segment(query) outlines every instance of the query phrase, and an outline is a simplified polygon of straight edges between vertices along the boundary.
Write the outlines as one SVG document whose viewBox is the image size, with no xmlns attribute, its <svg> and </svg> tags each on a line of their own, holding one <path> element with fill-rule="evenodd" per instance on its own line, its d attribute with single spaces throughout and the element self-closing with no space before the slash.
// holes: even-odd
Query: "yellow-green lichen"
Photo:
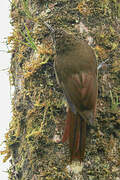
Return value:
<svg viewBox="0 0 120 180">
<path fill-rule="evenodd" d="M 12 161 L 11 167 L 9 170 L 9 179 L 15 180 L 17 178 L 22 180 L 36 178 L 41 180 L 48 179 L 52 180 L 61 179 L 80 179 L 81 177 L 90 179 L 111 179 L 119 177 L 120 152 L 119 139 L 120 135 L 119 130 L 120 123 L 119 116 L 119 91 L 120 93 L 119 79 L 120 61 L 119 63 L 120 56 L 118 51 L 119 45 L 119 28 L 118 24 L 119 12 L 119 4 L 116 0 L 112 1 L 105 0 L 103 1 L 98 0 L 92 1 L 93 0 L 71 1 L 65 0 L 57 1 L 59 0 L 44 1 L 12 0 L 11 5 L 11 22 L 13 26 L 13 33 L 8 39 L 8 43 L 11 44 L 11 50 L 8 52 L 12 53 L 10 72 L 10 78 L 13 85 L 17 86 L 15 90 L 14 98 L 12 102 L 13 109 L 12 112 L 13 115 L 8 132 L 6 135 L 5 139 L 6 149 L 0 153 L 6 155 L 4 161 L 6 161 L 10 156 Z M 50 30 L 45 26 L 44 22 L 46 22 L 54 28 L 64 28 L 70 31 L 76 31 L 75 26 L 78 25 L 78 28 L 82 23 L 88 32 L 81 34 L 86 40 L 88 36 L 92 37 L 93 41 L 94 50 L 96 53 L 98 64 L 102 62 L 105 59 L 109 59 L 104 69 L 100 70 L 98 73 L 98 77 L 99 95 L 97 103 L 97 119 L 95 123 L 95 128 L 90 130 L 88 138 L 89 143 L 87 145 L 85 162 L 81 174 L 75 174 L 70 168 L 70 171 L 66 170 L 66 166 L 69 162 L 69 150 L 67 144 L 63 146 L 62 142 L 56 143 L 54 139 L 57 136 L 61 137 L 64 128 L 64 124 L 66 108 L 63 93 L 57 84 L 55 77 L 53 65 L 53 44 Z M 21 82 L 19 87 L 16 81 L 16 79 Z"/>
</svg>

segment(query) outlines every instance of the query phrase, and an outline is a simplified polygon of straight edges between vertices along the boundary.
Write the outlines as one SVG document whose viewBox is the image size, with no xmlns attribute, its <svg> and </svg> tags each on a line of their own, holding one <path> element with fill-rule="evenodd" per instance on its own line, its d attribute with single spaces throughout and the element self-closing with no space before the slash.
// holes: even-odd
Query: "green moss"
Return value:
<svg viewBox="0 0 120 180">
<path fill-rule="evenodd" d="M 0 154 L 6 154 L 4 161 L 11 157 L 12 163 L 8 172 L 9 174 L 9 179 L 19 179 L 23 180 L 35 178 L 42 180 L 47 179 L 53 180 L 56 179 L 80 179 L 82 173 L 83 179 L 114 179 L 120 176 L 120 171 L 119 167 L 120 159 L 120 137 L 119 128 L 120 124 L 119 117 L 119 92 L 120 88 L 119 83 L 119 63 L 120 55 L 118 51 L 119 46 L 118 42 L 119 36 L 119 28 L 118 24 L 119 12 L 119 3 L 116 1 L 111 1 L 105 0 L 103 1 L 93 0 L 73 1 L 64 0 L 39 1 L 38 0 L 32 1 L 25 0 L 19 1 L 13 0 L 11 4 L 11 22 L 13 26 L 13 33 L 8 39 L 8 43 L 12 45 L 10 51 L 12 54 L 10 72 L 11 85 L 15 85 L 16 89 L 12 103 L 13 110 L 12 111 L 12 120 L 7 134 L 6 135 L 6 149 Z M 83 23 L 88 31 L 80 35 L 86 39 L 90 35 L 94 40 L 94 47 L 97 57 L 98 65 L 102 61 L 107 58 L 109 59 L 108 66 L 106 63 L 106 68 L 98 72 L 98 78 L 99 94 L 97 106 L 97 120 L 93 129 L 89 132 L 88 141 L 84 166 L 81 174 L 75 174 L 72 170 L 68 171 L 66 167 L 69 163 L 69 152 L 67 144 L 57 143 L 54 140 L 57 134 L 60 139 L 64 126 L 64 122 L 66 109 L 64 100 L 64 96 L 61 90 L 58 86 L 55 77 L 53 65 L 53 47 L 51 33 L 44 24 L 44 22 L 48 22 L 53 28 L 64 28 L 72 32 L 76 31 L 75 27 L 81 22 Z M 115 172 L 115 168 L 119 168 Z M 114 111 L 113 109 L 118 109 Z"/>
</svg>

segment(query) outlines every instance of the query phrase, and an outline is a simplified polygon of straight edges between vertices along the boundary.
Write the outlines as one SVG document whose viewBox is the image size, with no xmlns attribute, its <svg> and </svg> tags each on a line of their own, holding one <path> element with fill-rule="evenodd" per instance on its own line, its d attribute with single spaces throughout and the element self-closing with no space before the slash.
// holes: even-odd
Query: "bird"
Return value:
<svg viewBox="0 0 120 180">
<path fill-rule="evenodd" d="M 58 82 L 60 86 L 63 90 L 65 97 L 67 101 L 67 112 L 64 131 L 62 139 L 62 143 L 69 142 L 70 157 L 70 161 L 77 160 L 81 162 L 84 160 L 86 143 L 86 129 L 88 123 L 93 124 L 96 114 L 97 91 L 98 90 L 97 83 L 97 68 L 96 57 L 93 49 L 89 46 L 87 42 L 78 36 L 71 32 L 61 29 L 57 29 L 54 33 L 54 37 L 56 52 L 54 59 L 54 65 L 56 77 Z"/>
</svg>

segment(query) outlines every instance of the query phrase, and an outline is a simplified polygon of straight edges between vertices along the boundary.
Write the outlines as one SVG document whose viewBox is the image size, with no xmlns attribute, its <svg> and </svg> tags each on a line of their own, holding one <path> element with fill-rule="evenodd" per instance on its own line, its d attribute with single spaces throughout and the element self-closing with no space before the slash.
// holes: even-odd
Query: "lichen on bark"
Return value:
<svg viewBox="0 0 120 180">
<path fill-rule="evenodd" d="M 120 177 L 120 134 L 119 130 L 120 126 L 120 111 L 119 109 L 120 105 L 119 92 L 120 88 L 119 77 L 120 65 L 119 43 L 120 39 L 119 34 L 119 25 L 120 5 L 119 1 L 115 0 L 110 1 L 106 0 L 101 1 L 99 0 L 77 0 L 73 1 L 65 0 L 52 0 L 48 1 L 40 0 L 16 0 L 12 0 L 11 5 L 11 23 L 13 27 L 13 34 L 8 38 L 8 42 L 12 45 L 11 51 L 12 56 L 11 60 L 10 75 L 11 85 L 15 87 L 14 96 L 12 100 L 12 120 L 10 124 L 9 130 L 6 136 L 6 150 L 1 154 L 6 154 L 5 161 L 11 156 L 11 166 L 8 171 L 9 175 L 9 179 L 14 180 L 18 179 L 22 180 L 63 179 L 83 179 L 87 180 L 92 179 L 109 179 L 113 180 Z M 48 22 L 53 28 L 60 28 L 79 33 L 84 39 L 88 40 L 89 44 L 93 47 L 97 58 L 98 64 L 109 57 L 109 63 L 105 65 L 103 69 L 98 74 L 99 93 L 97 107 L 97 116 L 95 124 L 88 132 L 88 141 L 86 151 L 86 157 L 81 171 L 77 171 L 76 167 L 69 166 L 69 153 L 68 144 L 63 144 L 59 141 L 63 132 L 66 108 L 64 97 L 62 90 L 58 87 L 55 76 L 53 64 L 54 49 L 50 30 L 45 26 L 44 22 Z"/>
</svg>

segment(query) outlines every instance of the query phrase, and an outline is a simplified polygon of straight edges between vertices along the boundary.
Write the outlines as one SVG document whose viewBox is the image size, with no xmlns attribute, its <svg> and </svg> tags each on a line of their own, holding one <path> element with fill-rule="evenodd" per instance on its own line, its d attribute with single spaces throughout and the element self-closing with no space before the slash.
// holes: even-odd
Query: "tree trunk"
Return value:
<svg viewBox="0 0 120 180">
<path fill-rule="evenodd" d="M 77 31 L 84 39 L 88 40 L 90 45 L 93 46 L 97 56 L 98 64 L 105 59 L 110 58 L 109 64 L 113 63 L 113 67 L 116 68 L 115 64 L 120 57 L 117 52 L 118 48 L 119 26 L 120 4 L 115 1 L 98 1 L 87 0 L 83 1 L 75 0 L 76 1 L 68 0 L 52 0 L 48 1 L 44 0 L 16 0 L 12 0 L 11 5 L 11 23 L 13 27 L 13 34 L 8 39 L 8 43 L 12 44 L 11 52 L 12 54 L 10 74 L 11 85 L 15 87 L 14 96 L 12 102 L 13 112 L 12 119 L 8 133 L 6 135 L 6 159 L 11 157 L 11 166 L 9 170 L 9 180 L 54 180 L 83 179 L 87 180 L 96 179 L 114 179 L 120 177 L 120 156 L 119 152 L 120 148 L 120 143 L 119 128 L 120 124 L 118 111 L 115 99 L 118 95 L 119 91 L 113 91 L 114 87 L 119 88 L 118 80 L 119 76 L 118 70 L 116 71 L 106 64 L 106 69 L 99 72 L 99 93 L 97 113 L 97 119 L 94 127 L 88 128 L 88 136 L 85 159 L 81 165 L 77 162 L 70 164 L 69 151 L 68 144 L 62 144 L 60 141 L 64 127 L 64 122 L 66 115 L 66 104 L 64 100 L 64 96 L 56 81 L 53 64 L 53 58 L 54 52 L 52 36 L 50 31 L 45 24 L 46 21 L 52 28 L 62 28 L 72 32 Z M 111 97 L 108 92 L 112 93 Z M 115 111 L 112 110 L 113 105 Z M 112 72 L 113 76 L 109 74 Z"/>
</svg>

